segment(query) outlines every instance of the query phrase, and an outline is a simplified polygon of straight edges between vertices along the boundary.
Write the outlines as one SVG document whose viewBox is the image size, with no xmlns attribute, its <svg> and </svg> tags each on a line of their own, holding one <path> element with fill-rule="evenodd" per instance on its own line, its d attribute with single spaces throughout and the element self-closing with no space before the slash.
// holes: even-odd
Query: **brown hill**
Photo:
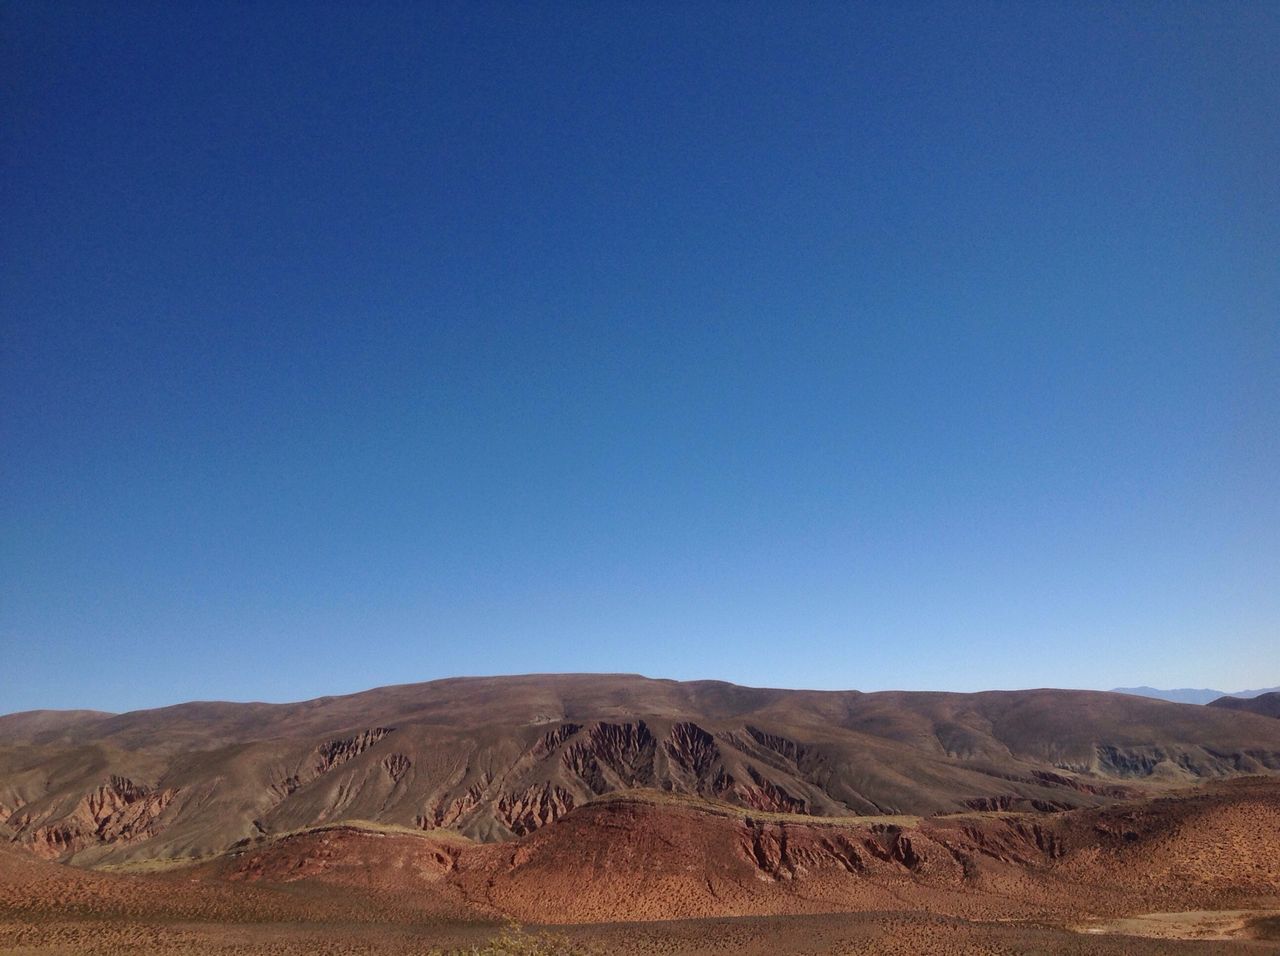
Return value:
<svg viewBox="0 0 1280 956">
<path fill-rule="evenodd" d="M 892 817 L 839 821 L 735 812 L 684 799 L 623 796 L 598 801 L 516 842 L 472 847 L 458 855 L 456 879 L 469 897 L 523 920 L 538 921 L 549 913 L 566 922 L 604 922 L 752 914 L 767 915 L 902 909 L 927 911 L 971 919 L 1074 919 L 1156 910 L 1200 910 L 1280 902 L 1280 789 L 1274 782 L 1253 780 L 1117 806 L 1056 813 L 970 813 L 929 818 Z"/>
<path fill-rule="evenodd" d="M 202 954 L 235 953 L 318 954 L 435 952 L 438 946 L 470 946 L 493 935 L 500 920 L 562 924 L 557 933 L 595 953 L 919 953 L 1025 952 L 1142 954 L 1268 952 L 1274 945 L 1280 908 L 1280 782 L 1267 776 L 1214 782 L 1160 796 L 1062 812 L 975 811 L 931 817 L 828 818 L 770 813 L 663 791 L 635 791 L 604 796 L 527 835 L 500 843 L 474 843 L 451 833 L 349 822 L 254 839 L 203 863 L 177 867 L 145 864 L 128 873 L 89 871 L 39 860 L 21 847 L 0 845 L 0 950 L 17 952 Z M 567 946 L 538 952 L 580 952 Z"/>
<path fill-rule="evenodd" d="M 1225 696 L 1211 702 L 1208 706 L 1257 714 L 1274 718 L 1280 718 L 1280 692 L 1269 692 L 1253 698 L 1240 698 Z"/>
<path fill-rule="evenodd" d="M 254 841 L 195 871 L 179 871 L 183 884 L 196 872 L 201 883 L 307 887 L 312 894 L 367 897 L 397 908 L 404 920 L 512 917 L 526 923 L 623 923 L 661 920 L 863 912 L 924 912 L 972 921 L 1006 921 L 1071 925 L 1151 912 L 1251 911 L 1280 907 L 1280 786 L 1272 779 L 1248 778 L 1106 807 L 1060 812 L 971 812 L 927 818 L 904 816 L 839 820 L 757 812 L 689 797 L 643 790 L 601 798 L 530 834 L 504 843 L 478 844 L 431 834 L 344 825 Z"/>
<path fill-rule="evenodd" d="M 107 712 L 88 710 L 34 710 L 0 716 L 0 740 L 35 742 L 47 739 L 54 739 L 82 725 L 99 721 L 115 715 Z"/>
<path fill-rule="evenodd" d="M 0 720 L 0 817 L 10 836 L 48 858 L 93 864 L 168 858 L 200 859 L 244 841 L 354 818 L 426 831 L 454 831 L 485 843 L 529 834 L 606 794 L 641 788 L 706 799 L 753 810 L 829 817 L 1085 807 L 1209 778 L 1280 771 L 1280 723 L 1258 716 L 1106 693 L 1048 690 L 972 694 L 820 692 L 746 688 L 717 682 L 682 683 L 622 675 L 552 675 L 448 680 L 283 705 L 198 703 L 118 715 Z"/>
</svg>

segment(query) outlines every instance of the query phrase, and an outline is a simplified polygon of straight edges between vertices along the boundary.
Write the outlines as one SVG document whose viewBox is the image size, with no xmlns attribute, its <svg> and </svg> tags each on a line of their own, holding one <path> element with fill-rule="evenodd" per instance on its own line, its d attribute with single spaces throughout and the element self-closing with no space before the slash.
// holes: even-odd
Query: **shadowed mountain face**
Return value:
<svg viewBox="0 0 1280 956">
<path fill-rule="evenodd" d="M 819 692 L 744 688 L 717 682 L 678 683 L 621 675 L 559 675 L 446 680 L 284 705 L 199 703 L 118 715 L 11 715 L 0 722 L 0 832 L 47 858 L 86 864 L 210 855 L 246 840 L 355 818 L 495 842 L 526 835 L 606 794 L 638 788 L 694 796 L 761 812 L 833 817 L 1090 806 L 1209 778 L 1280 771 L 1280 722 L 1256 715 L 1097 692 L 1045 690 L 972 694 Z"/>
<path fill-rule="evenodd" d="M 1209 706 L 1257 714 L 1280 719 L 1280 692 L 1270 692 L 1246 699 L 1229 696 L 1223 697 L 1211 702 Z"/>
</svg>

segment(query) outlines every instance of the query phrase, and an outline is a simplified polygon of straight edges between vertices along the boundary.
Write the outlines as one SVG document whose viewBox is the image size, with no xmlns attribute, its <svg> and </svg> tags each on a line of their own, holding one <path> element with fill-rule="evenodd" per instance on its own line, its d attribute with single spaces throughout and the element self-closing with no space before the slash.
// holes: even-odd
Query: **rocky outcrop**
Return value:
<svg viewBox="0 0 1280 956">
<path fill-rule="evenodd" d="M 237 844 L 225 862 L 225 878 L 231 882 L 266 882 L 288 884 L 302 880 L 332 877 L 339 879 L 355 870 L 365 880 L 385 875 L 395 876 L 410 871 L 416 878 L 434 881 L 456 870 L 461 850 L 458 846 L 440 843 L 419 836 L 407 837 L 396 834 L 387 834 L 357 826 L 338 824 L 275 838 L 246 839 Z"/>
<path fill-rule="evenodd" d="M 1112 776 L 1125 777 L 1143 777 L 1151 775 L 1158 764 L 1167 759 L 1167 755 L 1159 748 L 1122 748 L 1110 745 L 1100 745 L 1096 747 L 1097 763 L 1101 771 Z"/>
<path fill-rule="evenodd" d="M 965 806 L 971 810 L 983 812 L 1002 811 L 1008 811 L 1016 808 L 1024 809 L 1029 805 L 1029 801 L 1020 795 L 1014 794 L 1003 794 L 991 796 L 971 798 L 964 801 Z"/>
<path fill-rule="evenodd" d="M 433 829 L 453 826 L 485 802 L 485 796 L 493 778 L 486 772 L 479 780 L 468 787 L 459 797 L 438 797 L 427 811 L 416 818 L 417 825 L 423 829 Z"/>
<path fill-rule="evenodd" d="M 269 785 L 270 805 L 274 808 L 317 779 L 356 758 L 393 732 L 392 728 L 376 727 L 350 737 L 328 740 L 315 747 L 315 760 L 309 766 L 304 764 L 298 772 L 283 777 Z M 409 768 L 409 759 L 402 754 L 393 754 L 383 759 L 382 766 L 392 776 L 393 782 L 398 782 Z"/>
<path fill-rule="evenodd" d="M 1038 823 L 1021 820 L 1009 822 L 1010 829 L 1025 841 L 1034 846 L 1045 857 L 1051 860 L 1057 859 L 1065 855 L 1066 847 L 1061 837 L 1051 829 Z"/>
<path fill-rule="evenodd" d="M 829 867 L 834 863 L 847 873 L 860 874 L 867 870 L 867 858 L 850 837 L 839 832 L 832 835 L 800 842 L 790 841 L 788 847 L 789 863 L 794 873 Z"/>
<path fill-rule="evenodd" d="M 746 850 L 748 856 L 762 873 L 774 879 L 792 879 L 795 874 L 795 864 L 788 854 L 787 830 L 785 826 L 774 826 L 748 821 Z"/>
<path fill-rule="evenodd" d="M 56 822 L 43 823 L 30 815 L 16 814 L 9 822 L 16 829 L 27 832 L 22 837 L 38 855 L 48 859 L 60 859 L 92 845 L 109 843 L 128 844 L 154 836 L 163 829 L 160 818 L 179 793 L 176 788 L 156 789 L 137 784 L 125 777 L 113 775 L 108 781 L 81 797 L 69 813 L 60 815 Z"/>
<path fill-rule="evenodd" d="M 611 790 L 650 785 L 654 784 L 654 760 L 656 742 L 647 725 L 642 721 L 624 724 L 600 723 L 590 728 L 585 739 L 566 748 L 562 756 L 563 766 L 583 782 L 593 793 L 600 794 Z"/>
<path fill-rule="evenodd" d="M 277 782 L 270 785 L 269 790 L 273 798 L 273 803 L 279 803 L 301 788 L 302 782 L 298 775 L 290 775 Z"/>
<path fill-rule="evenodd" d="M 382 760 L 381 765 L 390 777 L 394 783 L 399 783 L 412 767 L 412 761 L 402 753 L 392 753 Z"/>
<path fill-rule="evenodd" d="M 808 812 L 808 804 L 803 798 L 795 797 L 782 787 L 765 777 L 753 766 L 748 766 L 748 771 L 752 784 L 740 783 L 732 785 L 732 792 L 743 805 L 759 811 L 803 814 Z"/>
<path fill-rule="evenodd" d="M 573 795 L 560 787 L 547 783 L 539 787 L 531 787 L 517 794 L 506 794 L 500 797 L 497 804 L 497 815 L 516 836 L 522 836 L 556 820 L 574 807 Z"/>
<path fill-rule="evenodd" d="M 1034 770 L 1031 775 L 1037 783 L 1053 787 L 1073 790 L 1077 792 L 1117 799 L 1125 799 L 1136 795 L 1137 791 L 1128 787 L 1093 783 L 1050 771 Z"/>
<path fill-rule="evenodd" d="M 582 729 L 581 725 L 573 723 L 566 723 L 556 728 L 548 731 L 535 743 L 530 753 L 536 758 L 543 758 L 553 753 L 567 741 Z"/>
<path fill-rule="evenodd" d="M 591 747 L 586 744 L 578 744 L 566 749 L 562 755 L 562 763 L 568 772 L 582 781 L 591 792 L 598 795 L 607 792 L 610 787 L 598 760 Z"/>
<path fill-rule="evenodd" d="M 793 880 L 815 871 L 835 870 L 858 875 L 867 874 L 873 858 L 908 869 L 917 869 L 923 860 L 909 839 L 898 832 L 882 837 L 865 837 L 859 842 L 855 832 L 748 820 L 745 829 L 741 851 L 765 877 L 774 880 Z"/>
<path fill-rule="evenodd" d="M 1248 773 L 1261 773 L 1280 768 L 1280 751 L 1253 749 L 1229 751 L 1206 746 L 1179 748 L 1163 748 L 1158 746 L 1126 747 L 1100 744 L 1095 747 L 1094 765 L 1085 769 L 1108 776 L 1125 778 L 1149 777 L 1158 772 L 1177 772 L 1194 777 L 1214 777 Z"/>
<path fill-rule="evenodd" d="M 390 728 L 377 727 L 348 738 L 326 741 L 317 748 L 319 760 L 315 767 L 316 774 L 323 774 L 356 757 L 394 731 Z"/>
<path fill-rule="evenodd" d="M 1028 820 L 1021 816 L 1015 816 L 1007 819 L 991 820 L 963 825 L 950 834 L 944 833 L 934 836 L 961 862 L 970 859 L 974 853 L 997 861 L 1024 866 L 1042 865 L 1062 857 L 1067 851 L 1067 845 L 1062 836 L 1051 826 Z"/>
<path fill-rule="evenodd" d="M 958 802 L 967 810 L 982 812 L 1026 811 L 1033 810 L 1049 813 L 1072 809 L 1080 805 L 1075 799 L 1057 800 L 1017 793 L 996 793 L 962 799 Z M 1013 782 L 1032 786 L 1037 785 L 1038 781 L 1013 776 L 1009 776 Z M 1123 788 L 1117 788 L 1118 792 L 1117 797 L 1132 795 L 1130 790 Z M 1089 793 L 1082 789 L 1076 792 Z"/>
<path fill-rule="evenodd" d="M 18 797 L 13 797 L 11 804 L 0 800 L 0 825 L 8 825 L 10 820 L 26 805 L 26 801 Z"/>
<path fill-rule="evenodd" d="M 599 723 L 589 731 L 589 740 L 592 751 L 598 761 L 614 773 L 623 787 L 633 787 L 651 783 L 653 779 L 653 762 L 656 743 L 645 721 L 619 724 Z"/>
<path fill-rule="evenodd" d="M 721 754 L 712 735 L 693 722 L 682 722 L 674 725 L 663 746 L 666 753 L 670 760 L 701 784 L 710 778 L 715 767 L 721 758 Z"/>
<path fill-rule="evenodd" d="M 794 765 L 798 767 L 809 756 L 809 750 L 805 746 L 787 738 L 779 735 L 767 732 L 756 727 L 748 725 L 745 729 L 750 736 L 756 743 Z"/>
<path fill-rule="evenodd" d="M 864 841 L 864 846 L 874 856 L 883 861 L 896 863 L 910 870 L 919 870 L 927 860 L 925 854 L 917 848 L 901 826 L 890 824 L 881 824 L 871 827 L 873 836 Z"/>
</svg>

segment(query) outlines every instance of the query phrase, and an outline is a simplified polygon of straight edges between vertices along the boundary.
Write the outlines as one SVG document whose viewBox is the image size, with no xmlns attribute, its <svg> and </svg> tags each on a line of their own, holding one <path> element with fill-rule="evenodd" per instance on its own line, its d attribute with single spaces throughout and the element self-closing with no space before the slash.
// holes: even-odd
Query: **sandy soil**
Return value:
<svg viewBox="0 0 1280 956">
<path fill-rule="evenodd" d="M 1259 938 L 1259 926 L 1280 918 L 1280 910 L 1231 910 L 1213 911 L 1198 910 L 1192 911 L 1141 914 L 1117 919 L 1101 920 L 1072 927 L 1078 931 L 1090 934 L 1105 934 L 1135 936 L 1153 939 L 1174 940 L 1234 940 Z"/>
<path fill-rule="evenodd" d="M 1191 941 L 1077 933 L 1061 928 L 1022 923 L 972 922 L 918 913 L 868 913 L 781 917 L 747 917 L 653 923 L 562 927 L 552 931 L 568 944 L 563 951 L 618 956 L 732 956 L 818 956 L 824 954 L 884 954 L 900 956 L 964 954 L 1135 954 L 1224 954 L 1275 953 L 1276 943 L 1247 939 Z M 85 920 L 26 924 L 0 923 L 0 952 L 9 956 L 152 954 L 159 956 L 249 956 L 302 956 L 307 953 L 322 956 L 413 956 L 479 945 L 497 933 L 496 927 L 456 925 L 407 927 L 378 924 L 275 924 L 161 923 Z"/>
</svg>

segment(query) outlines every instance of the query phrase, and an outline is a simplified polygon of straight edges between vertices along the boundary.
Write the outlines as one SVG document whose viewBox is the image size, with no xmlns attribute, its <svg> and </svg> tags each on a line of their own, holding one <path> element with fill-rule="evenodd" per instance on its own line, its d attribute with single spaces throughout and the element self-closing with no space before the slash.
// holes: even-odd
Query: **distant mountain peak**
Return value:
<svg viewBox="0 0 1280 956">
<path fill-rule="evenodd" d="M 1268 693 L 1280 691 L 1280 687 L 1274 687 L 1228 692 L 1216 689 L 1196 688 L 1160 689 L 1148 686 L 1114 688 L 1113 692 L 1164 700 L 1172 702 L 1204 705 L 1223 697 L 1252 698 Z"/>
</svg>

